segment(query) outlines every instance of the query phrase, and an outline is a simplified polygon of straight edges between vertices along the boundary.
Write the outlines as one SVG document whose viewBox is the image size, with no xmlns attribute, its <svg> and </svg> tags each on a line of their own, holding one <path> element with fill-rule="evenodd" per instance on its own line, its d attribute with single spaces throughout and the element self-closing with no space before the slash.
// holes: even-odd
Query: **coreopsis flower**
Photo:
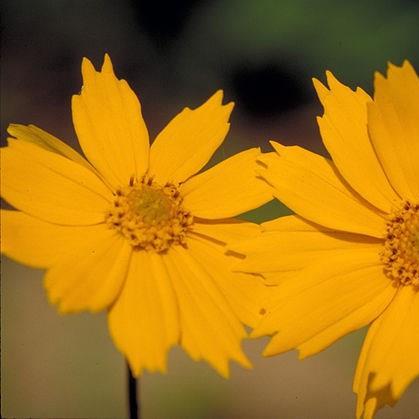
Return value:
<svg viewBox="0 0 419 419">
<path fill-rule="evenodd" d="M 254 336 L 273 335 L 263 354 L 269 356 L 296 348 L 301 358 L 317 353 L 344 335 L 366 325 L 370 325 L 358 362 L 353 388 L 358 397 L 356 417 L 370 418 L 385 404 L 393 405 L 419 373 L 419 80 L 411 65 L 406 61 L 400 68 L 389 64 L 387 79 L 376 73 L 374 99 L 359 88 L 354 91 L 340 83 L 331 73 L 327 73 L 328 88 L 315 79 L 315 86 L 324 109 L 324 115 L 318 119 L 321 135 L 332 160 L 294 146 L 289 147 L 273 142 L 274 151 L 261 158 L 261 174 L 271 186 L 275 196 L 296 213 L 264 224 L 264 233 L 258 238 L 234 247 L 248 256 L 239 266 L 240 271 L 263 273 L 272 284 L 272 298 L 265 309 L 266 314 L 254 332 Z"/>
<path fill-rule="evenodd" d="M 255 235 L 258 231 L 258 225 L 230 218 L 269 201 L 271 195 L 262 181 L 255 177 L 256 159 L 260 152 L 256 147 L 240 153 L 199 174 L 226 136 L 233 104 L 222 105 L 222 92 L 218 91 L 203 105 L 193 110 L 186 108 L 161 131 L 151 146 L 138 99 L 125 80 L 117 80 L 110 59 L 106 54 L 101 71 L 96 71 L 88 59 L 82 62 L 83 87 L 80 94 L 72 97 L 73 122 L 85 158 L 61 141 L 35 126 L 10 125 L 8 147 L 2 149 L 2 196 L 19 211 L 2 211 L 2 251 L 15 260 L 34 267 L 46 269 L 45 286 L 49 299 L 62 313 L 107 310 L 110 333 L 117 347 L 127 358 L 134 373 L 138 375 L 144 370 L 165 371 L 168 349 L 178 343 L 195 360 L 207 360 L 222 376 L 227 376 L 231 359 L 247 368 L 250 364 L 241 347 L 241 340 L 247 335 L 242 323 L 254 325 L 258 318 L 258 300 L 264 292 L 264 285 L 249 275 L 232 274 L 230 267 L 237 257 L 226 253 L 226 242 Z"/>
</svg>

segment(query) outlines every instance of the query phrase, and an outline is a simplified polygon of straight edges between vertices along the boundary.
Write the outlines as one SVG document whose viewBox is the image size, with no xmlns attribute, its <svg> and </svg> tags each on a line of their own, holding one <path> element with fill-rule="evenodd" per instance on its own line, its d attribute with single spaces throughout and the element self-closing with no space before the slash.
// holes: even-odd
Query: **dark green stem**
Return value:
<svg viewBox="0 0 419 419">
<path fill-rule="evenodd" d="M 127 362 L 127 367 L 128 389 L 129 411 L 129 419 L 141 419 L 141 412 L 139 399 L 138 394 L 140 389 L 139 386 L 140 380 L 134 377 Z"/>
</svg>

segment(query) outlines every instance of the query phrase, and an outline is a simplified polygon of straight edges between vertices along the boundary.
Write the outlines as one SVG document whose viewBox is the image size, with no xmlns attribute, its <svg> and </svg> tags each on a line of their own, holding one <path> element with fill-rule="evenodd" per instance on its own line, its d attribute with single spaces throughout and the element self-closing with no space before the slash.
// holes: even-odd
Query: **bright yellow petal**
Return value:
<svg viewBox="0 0 419 419">
<path fill-rule="evenodd" d="M 374 397 L 369 397 L 367 400 L 368 388 L 368 383 L 372 376 L 369 376 L 368 371 L 364 370 L 366 360 L 368 356 L 375 335 L 378 329 L 382 319 L 381 315 L 370 326 L 362 347 L 354 377 L 353 390 L 357 395 L 356 418 L 359 419 L 372 419 L 378 409 L 382 407 L 386 404 L 392 406 L 397 402 L 392 395 L 389 387 L 387 387 Z"/>
<path fill-rule="evenodd" d="M 364 409 L 364 418 L 371 417 L 375 411 L 386 404 L 393 405 L 402 395 L 408 386 L 419 374 L 419 361 L 418 357 L 419 337 L 419 293 L 410 285 L 399 289 L 396 296 L 385 312 L 374 322 L 368 333 L 360 356 L 354 381 L 354 390 L 358 395 L 357 417 L 361 417 Z M 371 410 L 372 415 L 367 411 Z"/>
<path fill-rule="evenodd" d="M 291 215 L 289 216 L 284 216 L 271 220 L 265 222 L 261 224 L 262 229 L 267 232 L 271 231 L 292 232 L 300 231 L 305 232 L 314 232 L 319 231 L 332 232 L 333 230 L 327 228 L 311 222 L 300 217 L 295 215 Z"/>
<path fill-rule="evenodd" d="M 150 154 L 150 174 L 161 184 L 168 182 L 179 183 L 184 181 L 199 171 L 209 160 L 213 154 L 223 141 L 229 129 L 229 118 L 234 105 L 233 102 L 222 106 L 223 91 L 218 91 L 201 106 L 193 110 L 186 108 L 173 119 L 161 132 L 152 144 Z"/>
<path fill-rule="evenodd" d="M 171 272 L 168 272 L 162 260 L 162 256 L 152 252 L 138 251 L 133 253 L 127 280 L 119 297 L 109 314 L 109 326 L 111 335 L 116 345 L 128 360 L 133 371 L 136 376 L 140 375 L 144 369 L 151 371 L 166 371 L 167 356 L 169 349 L 180 340 L 178 306 L 172 286 Z"/>
<path fill-rule="evenodd" d="M 80 95 L 74 95 L 72 101 L 73 121 L 80 144 L 87 158 L 100 173 L 115 187 L 127 185 L 131 176 L 139 178 L 147 171 L 149 156 L 148 132 L 141 113 L 141 106 L 136 96 L 125 80 L 118 80 L 114 73 L 110 57 L 106 54 L 101 71 L 97 72 L 89 60 L 84 57 L 82 65 L 83 87 Z"/>
<path fill-rule="evenodd" d="M 241 220 L 235 219 L 209 220 L 199 219 L 195 219 L 192 229 L 193 233 L 224 244 L 230 244 L 234 242 L 248 239 L 252 237 L 256 237 L 261 231 L 259 225 Z"/>
<path fill-rule="evenodd" d="M 260 153 L 259 148 L 253 148 L 237 154 L 227 159 L 208 170 L 192 178 L 180 187 L 180 191 L 184 198 L 184 206 L 195 216 L 210 219 L 216 219 L 234 216 L 258 207 L 272 199 L 272 194 L 270 189 L 264 181 L 256 177 L 256 160 Z"/>
<path fill-rule="evenodd" d="M 1 149 L 1 160 L 2 174 L 1 178 L 2 196 L 13 206 L 29 214 L 50 222 L 67 225 L 85 225 L 103 223 L 105 214 L 109 207 L 112 197 L 111 192 L 95 174 L 81 165 L 59 155 L 45 150 L 40 147 L 25 141 L 9 140 L 9 147 Z"/>
<path fill-rule="evenodd" d="M 192 238 L 188 243 L 188 249 L 199 264 L 201 264 L 230 304 L 234 312 L 241 321 L 254 328 L 261 318 L 260 311 L 271 291 L 265 286 L 261 277 L 254 275 L 235 273 L 232 270 L 238 259 L 234 254 L 225 254 L 225 249 L 224 247 L 202 238 Z"/>
<path fill-rule="evenodd" d="M 8 128 L 8 133 L 17 139 L 20 140 L 35 144 L 48 151 L 57 153 L 74 161 L 75 162 L 80 164 L 90 170 L 95 171 L 88 161 L 77 152 L 65 143 L 47 132 L 33 125 L 28 125 L 28 126 L 17 124 L 11 124 Z"/>
<path fill-rule="evenodd" d="M 181 345 L 194 360 L 205 360 L 217 370 L 224 377 L 229 376 L 229 359 L 234 360 L 245 367 L 250 367 L 250 363 L 241 348 L 241 340 L 246 336 L 246 332 L 225 297 L 215 284 L 214 280 L 202 263 L 195 259 L 187 249 L 179 246 L 172 248 L 168 254 L 164 256 L 167 268 L 171 275 L 173 283 L 179 304 L 179 312 L 181 328 Z"/>
<path fill-rule="evenodd" d="M 316 228 L 294 216 L 287 216 L 263 224 L 264 232 L 257 237 L 234 244 L 231 249 L 247 256 L 234 269 L 242 272 L 263 273 L 276 273 L 279 281 L 284 273 L 300 271 L 318 260 L 323 260 L 332 251 L 351 249 L 355 246 L 359 248 L 376 248 L 380 245 L 381 241 L 368 236 L 358 235 L 350 233 L 335 231 L 323 227 Z"/>
<path fill-rule="evenodd" d="M 272 355 L 293 349 L 301 349 L 300 355 L 305 356 L 322 350 L 340 337 L 369 323 L 380 314 L 391 300 L 395 292 L 391 282 L 383 274 L 379 259 L 379 247 L 372 249 L 358 249 L 355 245 L 351 250 L 331 251 L 322 259 L 306 268 L 292 278 L 283 281 L 271 291 L 278 296 L 272 309 L 268 308 L 266 315 L 254 332 L 254 337 L 277 332 L 264 351 L 264 355 Z"/>
<path fill-rule="evenodd" d="M 66 226 L 48 223 L 18 211 L 1 210 L 1 252 L 11 258 L 21 263 L 37 268 L 49 268 L 61 260 L 65 259 L 69 254 L 79 247 L 82 242 L 84 237 L 96 237 L 104 230 L 104 225 L 82 226 Z"/>
<path fill-rule="evenodd" d="M 86 228 L 87 231 L 79 235 L 79 241 L 75 246 L 67 251 L 65 256 L 57 261 L 46 273 L 44 282 L 50 302 L 58 305 L 59 312 L 66 313 L 86 310 L 97 312 L 110 306 L 118 295 L 125 279 L 132 249 L 126 240 L 117 233 L 103 225 L 98 227 L 96 231 Z"/>
<path fill-rule="evenodd" d="M 387 79 L 377 73 L 375 79 L 375 89 L 374 102 L 368 105 L 368 121 L 370 136 L 378 157 L 394 189 L 405 199 L 417 202 L 419 195 L 419 140 L 419 79 L 410 63 L 406 61 L 401 67 L 389 66 Z"/>
<path fill-rule="evenodd" d="M 306 341 L 298 346 L 299 355 L 300 359 L 310 356 L 317 353 L 330 345 L 349 332 L 357 330 L 369 324 L 371 320 L 377 318 L 390 303 L 395 293 L 395 290 L 390 283 L 384 290 L 377 292 L 377 294 L 372 295 L 370 300 L 366 301 L 364 305 L 360 306 L 348 315 L 322 331 L 312 338 Z"/>
<path fill-rule="evenodd" d="M 360 88 L 354 91 L 340 83 L 331 73 L 327 72 L 329 91 L 317 80 L 313 81 L 324 108 L 324 116 L 318 118 L 318 122 L 323 141 L 335 164 L 341 174 L 350 185 L 361 195 L 372 204 L 383 211 L 390 212 L 400 199 L 390 185 L 378 160 L 369 138 L 367 126 L 367 103 L 373 100 Z"/>
<path fill-rule="evenodd" d="M 299 215 L 315 223 L 334 229 L 350 232 L 369 235 L 373 237 L 382 237 L 385 230 L 385 220 L 366 202 L 356 196 L 337 174 L 332 162 L 318 155 L 296 146 L 288 147 L 272 142 L 277 153 L 266 153 L 259 159 L 266 168 L 260 167 L 261 174 L 273 188 L 275 196 Z"/>
</svg>

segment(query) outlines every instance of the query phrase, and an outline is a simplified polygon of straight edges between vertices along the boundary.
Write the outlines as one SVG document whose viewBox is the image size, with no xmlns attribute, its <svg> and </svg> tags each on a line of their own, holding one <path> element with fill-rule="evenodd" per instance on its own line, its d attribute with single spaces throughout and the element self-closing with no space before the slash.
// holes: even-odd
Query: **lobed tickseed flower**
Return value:
<svg viewBox="0 0 419 419">
<path fill-rule="evenodd" d="M 319 352 L 344 335 L 365 325 L 370 325 L 359 359 L 353 387 L 358 399 L 356 417 L 371 418 L 381 406 L 395 404 L 409 385 L 419 374 L 419 79 L 412 66 L 407 61 L 400 67 L 389 64 L 387 79 L 376 73 L 374 100 L 360 88 L 353 91 L 339 82 L 331 73 L 327 73 L 328 88 L 313 80 L 325 113 L 318 121 L 323 141 L 333 160 L 327 159 L 298 147 L 288 147 L 272 142 L 275 151 L 260 158 L 260 173 L 272 187 L 274 195 L 297 214 L 264 223 L 264 233 L 258 238 L 233 247 L 248 256 L 239 266 L 240 271 L 264 274 L 272 285 L 272 300 L 266 308 L 267 314 L 253 332 L 254 336 L 274 335 L 263 353 L 272 355 L 296 348 L 302 358 Z"/>
<path fill-rule="evenodd" d="M 255 177 L 256 160 L 261 152 L 256 148 L 246 150 L 199 174 L 226 136 L 233 104 L 222 105 L 222 92 L 218 91 L 203 105 L 193 110 L 186 108 L 163 129 L 150 147 L 147 128 L 142 117 L 140 103 L 126 81 L 116 79 L 110 59 L 106 54 L 101 71 L 96 71 L 88 59 L 82 62 L 83 89 L 72 101 L 73 122 L 85 158 L 56 138 L 35 126 L 10 125 L 8 147 L 2 149 L 2 196 L 19 211 L 2 211 L 2 252 L 21 263 L 46 269 L 45 284 L 49 299 L 62 313 L 107 310 L 110 333 L 116 345 L 125 356 L 137 377 L 144 370 L 165 371 L 168 350 L 178 343 L 195 360 L 206 360 L 223 376 L 228 376 L 230 359 L 248 368 L 251 364 L 241 349 L 241 341 L 246 335 L 243 323 L 254 326 L 259 318 L 259 301 L 267 291 L 256 276 L 232 273 L 231 268 L 239 256 L 225 252 L 227 242 L 254 236 L 260 230 L 257 225 L 230 218 L 257 207 L 272 198 L 264 182 Z"/>
</svg>

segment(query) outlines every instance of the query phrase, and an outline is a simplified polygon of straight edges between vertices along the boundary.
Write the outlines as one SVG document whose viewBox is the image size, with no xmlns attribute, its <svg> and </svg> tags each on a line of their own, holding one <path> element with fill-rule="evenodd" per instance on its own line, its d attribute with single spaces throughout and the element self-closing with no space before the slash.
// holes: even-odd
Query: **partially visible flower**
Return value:
<svg viewBox="0 0 419 419">
<path fill-rule="evenodd" d="M 371 324 L 360 355 L 354 382 L 354 391 L 358 394 L 357 417 L 371 418 L 378 408 L 386 404 L 393 405 L 419 373 L 419 80 L 411 65 L 406 61 L 400 68 L 389 64 L 388 79 L 376 73 L 374 101 L 360 88 L 353 91 L 336 80 L 331 73 L 327 73 L 328 88 L 313 80 L 324 109 L 324 116 L 318 119 L 324 144 L 332 157 L 332 161 L 298 147 L 286 147 L 273 142 L 274 151 L 260 159 L 262 175 L 272 187 L 274 195 L 297 214 L 266 223 L 261 238 L 234 247 L 248 256 L 240 265 L 239 270 L 246 272 L 262 273 L 278 287 L 272 287 L 272 301 L 264 318 L 254 332 L 254 336 L 274 334 L 263 354 L 272 355 L 297 348 L 301 358 L 319 352 L 347 333 Z"/>
<path fill-rule="evenodd" d="M 11 125 L 8 130 L 11 136 L 7 148 L 2 149 L 2 196 L 19 211 L 2 211 L 2 251 L 15 260 L 34 267 L 46 268 L 45 285 L 50 300 L 62 313 L 108 309 L 110 334 L 116 345 L 127 358 L 135 374 L 139 375 L 144 370 L 165 371 L 168 348 L 179 343 L 194 360 L 207 360 L 223 377 L 228 375 L 230 358 L 249 368 L 250 362 L 241 350 L 241 341 L 246 335 L 242 322 L 254 326 L 258 319 L 258 301 L 265 291 L 263 285 L 253 276 L 231 273 L 230 266 L 236 259 L 236 255 L 227 255 L 225 246 L 228 241 L 254 236 L 258 229 L 258 225 L 229 218 L 265 203 L 272 198 L 263 181 L 254 175 L 259 149 L 253 148 L 238 154 L 197 175 L 223 141 L 229 129 L 229 117 L 234 104 L 222 105 L 222 92 L 218 91 L 206 103 L 194 110 L 186 108 L 167 125 L 150 146 L 147 129 L 142 117 L 139 101 L 126 82 L 115 77 L 110 59 L 106 54 L 102 70 L 98 72 L 86 58 L 82 63 L 83 85 L 81 93 L 73 97 L 72 106 L 74 126 L 82 149 L 87 160 L 58 139 L 34 126 Z"/>
</svg>

